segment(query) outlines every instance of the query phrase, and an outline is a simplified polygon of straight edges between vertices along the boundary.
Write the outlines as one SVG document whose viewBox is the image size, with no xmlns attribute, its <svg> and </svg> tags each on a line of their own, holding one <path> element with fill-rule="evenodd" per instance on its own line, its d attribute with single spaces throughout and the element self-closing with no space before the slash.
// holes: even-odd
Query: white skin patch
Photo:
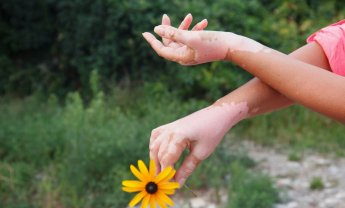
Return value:
<svg viewBox="0 0 345 208">
<path fill-rule="evenodd" d="M 211 106 L 196 112 L 173 123 L 176 124 L 175 128 L 177 127 L 180 131 L 185 132 L 185 138 L 191 140 L 192 143 L 195 140 L 203 143 L 203 148 L 198 148 L 195 153 L 195 156 L 200 159 L 204 159 L 209 156 L 211 152 L 220 141 L 223 137 L 227 130 L 229 129 L 239 121 L 244 118 L 248 115 L 248 107 L 246 102 L 239 103 L 231 103 L 229 104 L 225 103 L 221 103 L 218 105 Z M 181 152 L 180 148 L 184 148 L 180 145 L 170 144 L 168 150 L 168 154 L 175 152 Z M 178 150 L 175 148 L 179 148 Z"/>
<path fill-rule="evenodd" d="M 158 148 L 149 153 L 157 155 L 163 168 L 176 163 L 185 148 L 190 148 L 191 152 L 189 158 L 192 157 L 200 161 L 206 159 L 211 154 L 222 139 L 227 131 L 239 121 L 248 116 L 248 107 L 247 102 L 233 103 L 226 103 L 219 101 L 216 104 L 200 110 L 183 118 L 177 120 L 171 123 L 165 125 L 161 129 L 161 134 L 158 138 L 161 142 L 157 143 Z M 182 168 L 184 169 L 179 170 L 176 177 L 181 182 L 185 178 L 186 178 L 193 172 L 197 165 L 192 161 L 188 161 Z"/>
<path fill-rule="evenodd" d="M 150 43 L 160 56 L 179 63 L 183 65 L 191 65 L 204 63 L 219 60 L 223 60 L 227 58 L 230 52 L 242 51 L 256 53 L 268 48 L 263 45 L 249 38 L 229 32 L 215 31 L 189 31 L 178 29 L 165 25 L 159 25 L 154 28 L 155 32 L 162 37 L 170 40 L 181 46 L 176 48 L 171 48 L 164 46 L 151 34 L 144 34 L 144 36 Z M 265 52 L 269 52 L 267 49 Z"/>
<path fill-rule="evenodd" d="M 228 33 L 228 42 L 230 51 L 233 52 L 239 51 L 257 53 L 262 51 L 266 52 L 267 47 L 263 45 L 258 42 L 246 37 L 242 36 L 232 33 Z"/>
<path fill-rule="evenodd" d="M 268 48 L 266 48 L 262 51 L 265 53 L 272 53 L 272 49 Z"/>
<path fill-rule="evenodd" d="M 170 144 L 168 150 L 168 154 L 172 154 L 173 155 L 177 153 L 178 151 L 177 146 L 174 144 Z"/>
<path fill-rule="evenodd" d="M 257 108 L 252 109 L 252 111 L 253 113 L 257 113 L 259 110 L 258 106 Z"/>
<path fill-rule="evenodd" d="M 246 52 L 256 53 L 261 52 L 270 53 L 271 49 L 249 38 L 242 36 L 229 32 L 207 31 L 203 31 L 194 35 L 190 37 L 191 41 L 187 45 L 194 49 L 195 53 L 194 59 L 190 64 L 199 63 L 203 63 L 211 61 L 219 60 L 223 60 L 227 58 L 229 50 L 231 52 L 241 51 Z"/>
</svg>

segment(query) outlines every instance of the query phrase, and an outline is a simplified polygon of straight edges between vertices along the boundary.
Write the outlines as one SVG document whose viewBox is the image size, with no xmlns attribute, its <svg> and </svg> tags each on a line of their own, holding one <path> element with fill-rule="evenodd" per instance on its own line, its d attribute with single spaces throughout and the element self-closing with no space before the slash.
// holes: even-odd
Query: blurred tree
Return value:
<svg viewBox="0 0 345 208">
<path fill-rule="evenodd" d="M 144 81 L 162 82 L 167 90 L 176 91 L 185 97 L 193 95 L 212 99 L 236 87 L 250 77 L 246 73 L 227 63 L 198 65 L 199 70 L 194 70 L 165 61 L 158 57 L 143 39 L 141 33 L 145 31 L 151 31 L 154 25 L 160 24 L 161 15 L 166 12 L 172 19 L 174 25 L 178 24 L 187 13 L 191 12 L 198 22 L 203 18 L 209 19 L 210 29 L 231 31 L 248 36 L 284 52 L 289 52 L 303 43 L 305 38 L 313 31 L 334 21 L 344 18 L 344 1 L 336 0 L 325 1 L 315 0 L 292 1 L 282 0 L 275 1 L 259 0 L 237 0 L 201 1 L 191 0 L 187 1 L 177 0 L 169 1 L 159 0 L 155 1 L 143 0 L 136 1 L 132 0 L 33 0 L 29 1 L 13 0 L 2 0 L 0 4 L 0 93 L 15 93 L 21 95 L 26 95 L 36 91 L 48 93 L 53 92 L 61 96 L 72 90 L 79 90 L 85 96 L 90 92 L 89 79 L 91 70 L 98 69 L 104 89 L 124 79 L 140 84 Z"/>
</svg>

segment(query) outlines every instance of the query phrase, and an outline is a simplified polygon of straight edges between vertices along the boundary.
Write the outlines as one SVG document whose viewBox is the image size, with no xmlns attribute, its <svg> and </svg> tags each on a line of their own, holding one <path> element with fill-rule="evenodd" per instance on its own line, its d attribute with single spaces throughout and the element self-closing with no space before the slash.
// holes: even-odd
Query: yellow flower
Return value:
<svg viewBox="0 0 345 208">
<path fill-rule="evenodd" d="M 149 204 L 151 208 L 156 208 L 156 204 L 158 204 L 160 208 L 166 208 L 168 205 L 173 206 L 174 204 L 172 200 L 166 195 L 172 195 L 175 193 L 175 189 L 179 188 L 179 184 L 175 182 L 169 182 L 174 176 L 176 171 L 171 166 L 165 169 L 156 176 L 156 168 L 153 160 L 150 161 L 149 171 L 143 161 L 139 159 L 138 164 L 139 170 L 133 165 L 129 166 L 131 171 L 139 180 L 125 180 L 121 183 L 123 184 L 122 190 L 126 192 L 140 192 L 130 201 L 129 206 L 133 207 L 142 200 L 141 208 L 147 208 Z"/>
</svg>

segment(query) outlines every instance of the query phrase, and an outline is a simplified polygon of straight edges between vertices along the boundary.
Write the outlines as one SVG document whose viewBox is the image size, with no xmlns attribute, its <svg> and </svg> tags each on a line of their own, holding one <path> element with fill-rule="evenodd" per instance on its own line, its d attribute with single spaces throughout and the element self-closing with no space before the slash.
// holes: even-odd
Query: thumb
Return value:
<svg viewBox="0 0 345 208">
<path fill-rule="evenodd" d="M 163 38 L 166 38 L 178 43 L 181 43 L 186 44 L 187 42 L 188 34 L 187 34 L 189 31 L 178 29 L 171 26 L 165 25 L 159 25 L 154 28 L 154 32 Z"/>
<path fill-rule="evenodd" d="M 187 179 L 194 171 L 201 161 L 202 160 L 198 159 L 194 154 L 193 156 L 193 152 L 191 152 L 185 159 L 182 164 L 178 170 L 176 174 L 175 179 L 180 185 L 181 186 L 184 184 Z"/>
</svg>

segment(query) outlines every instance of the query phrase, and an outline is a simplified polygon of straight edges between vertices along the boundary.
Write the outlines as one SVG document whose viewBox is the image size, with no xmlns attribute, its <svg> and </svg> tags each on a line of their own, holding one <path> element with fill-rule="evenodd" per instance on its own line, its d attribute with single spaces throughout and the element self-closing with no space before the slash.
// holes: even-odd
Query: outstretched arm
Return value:
<svg viewBox="0 0 345 208">
<path fill-rule="evenodd" d="M 300 61 L 281 53 L 267 48 L 264 48 L 258 52 L 244 51 L 229 51 L 227 58 L 232 61 L 240 65 L 250 73 L 256 76 L 276 90 L 290 99 L 311 109 L 343 123 L 345 123 L 345 78 L 313 65 Z"/>
<path fill-rule="evenodd" d="M 156 50 L 158 54 L 170 60 L 176 61 L 182 64 L 189 65 L 203 63 L 216 60 L 227 60 L 232 61 L 240 66 L 288 98 L 311 109 L 341 122 L 345 123 L 345 82 L 345 78 L 332 73 L 321 68 L 295 59 L 265 46 L 251 39 L 232 33 L 227 32 L 205 31 L 181 31 L 169 26 L 157 26 L 154 31 L 161 36 L 175 41 L 184 44 L 182 48 L 171 50 L 170 48 L 164 47 L 151 34 L 145 33 L 146 39 L 149 39 L 152 47 Z"/>
<path fill-rule="evenodd" d="M 249 109 L 248 116 L 249 117 L 255 116 L 261 114 L 267 113 L 272 111 L 286 107 L 295 103 L 256 77 L 251 80 L 242 86 L 227 95 L 216 102 L 230 102 L 247 101 Z M 326 70 L 330 70 L 327 59 L 323 52 L 321 47 L 317 43 L 313 42 L 312 43 L 305 45 L 288 55 L 293 58 L 304 62 L 321 68 Z"/>
</svg>

